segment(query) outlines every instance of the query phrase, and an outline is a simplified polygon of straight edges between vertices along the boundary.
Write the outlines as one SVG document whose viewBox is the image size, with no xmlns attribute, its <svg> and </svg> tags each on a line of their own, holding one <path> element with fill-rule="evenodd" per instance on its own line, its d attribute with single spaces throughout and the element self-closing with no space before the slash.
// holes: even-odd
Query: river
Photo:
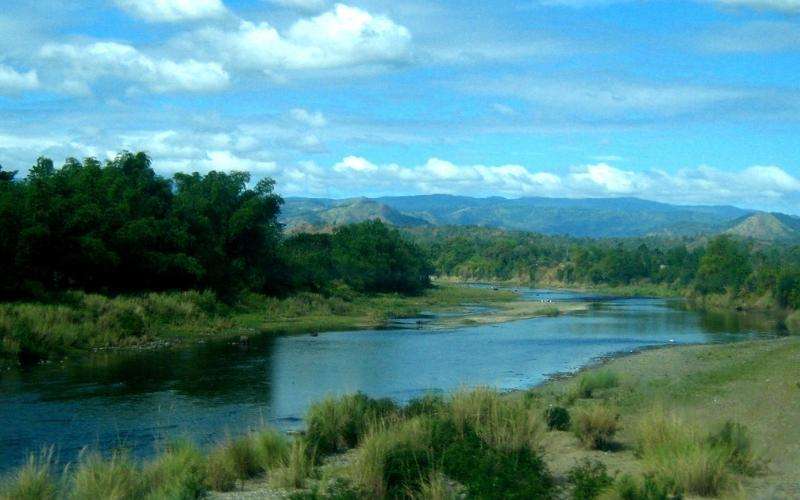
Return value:
<svg viewBox="0 0 800 500">
<path fill-rule="evenodd" d="M 28 453 L 52 444 L 62 462 L 73 460 L 84 445 L 105 451 L 122 445 L 138 456 L 147 456 L 165 439 L 184 436 L 206 443 L 265 422 L 286 430 L 302 426 L 302 417 L 309 404 L 328 395 L 362 391 L 374 397 L 390 397 L 401 402 L 429 391 L 449 391 L 464 386 L 488 385 L 505 390 L 522 389 L 539 383 L 554 374 L 574 371 L 601 357 L 659 345 L 737 341 L 769 332 L 769 328 L 750 324 L 743 315 L 706 314 L 677 307 L 665 299 L 613 299 L 568 292 L 522 289 L 521 294 L 533 300 L 591 301 L 589 311 L 557 317 L 536 318 L 499 324 L 456 328 L 437 328 L 428 324 L 429 319 L 394 322 L 388 329 L 271 337 L 251 340 L 247 346 L 225 343 L 204 343 L 176 350 L 107 352 L 89 355 L 82 359 L 13 370 L 0 374 L 0 472 L 20 464 Z"/>
</svg>

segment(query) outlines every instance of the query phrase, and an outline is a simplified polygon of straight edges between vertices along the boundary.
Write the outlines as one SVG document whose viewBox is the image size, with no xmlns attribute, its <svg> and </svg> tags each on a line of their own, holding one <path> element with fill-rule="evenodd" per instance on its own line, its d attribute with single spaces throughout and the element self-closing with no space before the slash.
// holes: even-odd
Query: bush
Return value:
<svg viewBox="0 0 800 500">
<path fill-rule="evenodd" d="M 570 415 L 567 409 L 559 406 L 550 406 L 545 411 L 545 419 L 549 430 L 557 430 L 564 431 L 569 430 L 571 421 Z"/>
<path fill-rule="evenodd" d="M 71 497 L 77 499 L 94 499 L 133 500 L 142 498 L 146 488 L 138 469 L 127 452 L 117 451 L 112 454 L 110 458 L 106 459 L 96 452 L 84 453 L 80 460 L 77 468 L 72 479 Z"/>
<path fill-rule="evenodd" d="M 583 445 L 590 449 L 608 449 L 613 443 L 613 438 L 616 433 L 618 426 L 618 416 L 614 411 L 603 405 L 592 405 L 578 411 L 573 421 L 573 431 Z"/>
<path fill-rule="evenodd" d="M 597 391 L 613 388 L 619 386 L 619 378 L 616 373 L 609 371 L 593 371 L 584 374 L 579 378 L 576 389 L 577 396 L 581 398 L 592 398 Z"/>
<path fill-rule="evenodd" d="M 435 471 L 430 473 L 429 477 L 421 484 L 419 493 L 414 497 L 418 500 L 455 500 L 464 497 L 461 493 L 445 475 Z"/>
<path fill-rule="evenodd" d="M 319 403 L 312 404 L 306 415 L 307 429 L 306 435 L 311 446 L 321 455 L 340 452 L 355 446 L 371 425 L 380 420 L 398 414 L 398 408 L 391 400 L 385 399 L 375 400 L 361 393 L 335 399 L 329 398 Z"/>
<path fill-rule="evenodd" d="M 403 415 L 408 418 L 419 416 L 435 416 L 439 415 L 446 410 L 446 404 L 443 397 L 437 394 L 426 394 L 424 396 L 410 400 L 407 405 L 403 408 Z"/>
<path fill-rule="evenodd" d="M 229 452 L 227 444 L 223 443 L 218 445 L 210 451 L 207 457 L 207 461 L 205 483 L 208 488 L 215 491 L 230 491 L 234 489 L 238 480 L 240 479 L 235 461 Z"/>
<path fill-rule="evenodd" d="M 206 472 L 205 461 L 202 453 L 196 445 L 187 441 L 180 441 L 170 445 L 158 456 L 144 468 L 144 474 L 149 492 L 147 497 L 154 500 L 159 499 L 188 500 L 202 497 L 206 489 L 204 483 Z"/>
<path fill-rule="evenodd" d="M 572 468 L 568 473 L 567 479 L 572 488 L 571 493 L 571 498 L 575 500 L 592 500 L 596 498 L 606 489 L 613 484 L 613 478 L 608 475 L 606 466 L 602 462 L 586 459 L 581 463 Z"/>
<path fill-rule="evenodd" d="M 471 427 L 459 429 L 451 422 L 447 421 L 434 422 L 431 438 L 435 454 L 435 461 L 440 464 L 441 472 L 467 487 L 469 497 L 482 498 L 527 499 L 531 498 L 544 499 L 551 498 L 554 493 L 553 481 L 541 457 L 535 452 L 527 447 L 515 450 L 500 450 L 492 448 L 485 443 Z"/>
<path fill-rule="evenodd" d="M 755 458 L 752 449 L 752 442 L 749 431 L 746 426 L 728 420 L 718 431 L 710 435 L 708 439 L 709 446 L 722 450 L 727 457 L 726 461 L 731 468 L 736 472 L 744 474 L 751 474 L 755 472 L 757 468 Z"/>
<path fill-rule="evenodd" d="M 58 489 L 53 474 L 53 452 L 52 447 L 44 450 L 38 455 L 31 454 L 25 464 L 16 472 L 0 480 L 0 498 L 7 500 L 55 500 L 58 496 Z"/>
</svg>

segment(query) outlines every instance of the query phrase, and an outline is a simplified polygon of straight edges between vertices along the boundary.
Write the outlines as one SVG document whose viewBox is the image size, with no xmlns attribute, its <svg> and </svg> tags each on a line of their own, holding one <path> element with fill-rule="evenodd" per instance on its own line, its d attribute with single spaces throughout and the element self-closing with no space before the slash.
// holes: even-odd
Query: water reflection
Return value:
<svg viewBox="0 0 800 500">
<path fill-rule="evenodd" d="M 460 386 L 486 384 L 505 389 L 521 388 L 540 382 L 550 374 L 575 370 L 599 356 L 669 343 L 734 341 L 767 329 L 747 315 L 698 314 L 661 299 L 608 300 L 562 292 L 523 290 L 524 296 L 536 300 L 591 300 L 593 305 L 586 313 L 456 329 L 417 329 L 416 321 L 393 329 L 252 339 L 247 346 L 228 343 L 208 343 L 181 350 L 100 353 L 83 360 L 8 372 L 0 377 L 0 470 L 19 463 L 26 452 L 50 444 L 56 444 L 64 460 L 72 459 L 82 446 L 91 443 L 104 450 L 124 442 L 139 456 L 152 452 L 155 440 L 182 434 L 204 441 L 266 421 L 283 428 L 297 427 L 308 404 L 326 395 L 357 391 L 403 401 L 429 390 L 450 390 Z"/>
</svg>

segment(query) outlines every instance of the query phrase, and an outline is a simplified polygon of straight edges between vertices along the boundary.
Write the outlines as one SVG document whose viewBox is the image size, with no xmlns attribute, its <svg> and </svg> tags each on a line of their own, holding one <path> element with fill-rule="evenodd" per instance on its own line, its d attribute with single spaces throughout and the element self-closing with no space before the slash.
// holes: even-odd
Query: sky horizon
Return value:
<svg viewBox="0 0 800 500">
<path fill-rule="evenodd" d="M 150 153 L 155 170 L 167 176 L 179 171 L 246 170 L 255 178 L 273 177 L 280 195 L 335 198 L 428 194 L 518 197 L 632 197 L 683 205 L 727 205 L 800 215 L 800 0 L 529 0 L 517 2 L 356 0 L 339 2 L 319 0 L 7 0 L 0 17 L 0 166 L 24 174 L 40 154 L 60 163 L 68 157 L 108 159 L 123 149 Z"/>
</svg>

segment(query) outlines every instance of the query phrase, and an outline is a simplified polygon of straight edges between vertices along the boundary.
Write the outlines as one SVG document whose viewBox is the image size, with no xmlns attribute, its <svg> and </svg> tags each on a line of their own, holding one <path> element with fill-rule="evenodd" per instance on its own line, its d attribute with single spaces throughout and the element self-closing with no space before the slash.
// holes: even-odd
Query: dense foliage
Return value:
<svg viewBox="0 0 800 500">
<path fill-rule="evenodd" d="M 800 247 L 783 245 L 765 245 L 724 235 L 709 240 L 645 238 L 596 240 L 548 236 L 483 228 L 458 228 L 428 228 L 408 230 L 431 256 L 437 274 L 468 280 L 507 280 L 544 285 L 602 285 L 617 286 L 651 284 L 703 296 L 711 294 L 728 294 L 734 296 L 767 296 L 779 306 L 794 309 L 800 307 Z"/>
<path fill-rule="evenodd" d="M 109 293 L 194 289 L 210 289 L 225 298 L 246 290 L 269 293 L 286 292 L 296 289 L 324 289 L 337 279 L 362 292 L 415 292 L 428 285 L 429 267 L 418 248 L 378 221 L 340 228 L 334 235 L 301 235 L 282 245 L 283 236 L 277 219 L 282 200 L 273 190 L 274 182 L 268 178 L 251 185 L 248 173 L 176 174 L 171 180 L 155 173 L 146 154 L 125 152 L 103 164 L 91 157 L 81 162 L 69 158 L 61 168 L 55 168 L 51 159 L 40 158 L 25 178 L 16 180 L 16 172 L 0 172 L 0 296 L 10 299 L 72 289 Z"/>
</svg>

